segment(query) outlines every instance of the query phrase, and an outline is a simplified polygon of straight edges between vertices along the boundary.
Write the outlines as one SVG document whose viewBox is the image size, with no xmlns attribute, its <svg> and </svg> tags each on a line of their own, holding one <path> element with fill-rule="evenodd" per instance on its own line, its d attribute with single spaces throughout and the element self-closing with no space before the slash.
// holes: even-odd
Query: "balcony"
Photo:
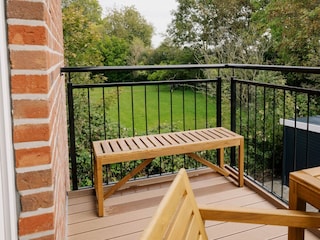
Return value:
<svg viewBox="0 0 320 240">
<path fill-rule="evenodd" d="M 191 179 L 197 199 L 201 203 L 242 206 L 273 207 L 287 207 L 288 175 L 291 171 L 320 165 L 319 155 L 314 146 L 317 136 L 317 125 L 314 121 L 320 114 L 320 90 L 284 85 L 283 76 L 288 75 L 308 79 L 319 78 L 320 68 L 246 65 L 180 65 L 178 66 L 160 66 L 67 68 L 61 69 L 67 76 L 69 117 L 70 163 L 71 182 L 73 191 L 69 193 L 69 239 L 132 239 L 136 239 L 147 224 L 176 171 L 182 167 L 187 168 L 193 176 Z M 91 142 L 95 140 L 168 132 L 179 130 L 197 129 L 217 126 L 226 127 L 244 136 L 245 140 L 245 162 L 246 188 L 237 188 L 232 179 L 223 177 L 206 169 L 183 155 L 156 159 L 147 169 L 129 182 L 125 189 L 117 192 L 105 202 L 106 217 L 97 218 L 95 208 L 95 198 L 93 194 L 92 159 Z M 287 228 L 256 225 L 207 222 L 207 229 L 210 239 L 286 239 Z M 171 71 L 182 71 L 205 72 L 192 79 L 151 81 L 130 81 L 130 76 L 142 71 L 146 75 L 159 71 Z M 129 164 L 117 164 L 105 169 L 104 180 L 107 189 L 136 164 Z M 225 150 L 226 161 L 232 171 L 237 171 L 236 156 L 234 149 Z M 201 152 L 215 164 L 219 162 L 219 155 L 214 151 Z M 124 74 L 125 82 L 111 82 L 113 74 Z M 319 239 L 307 231 L 306 239 Z"/>
</svg>

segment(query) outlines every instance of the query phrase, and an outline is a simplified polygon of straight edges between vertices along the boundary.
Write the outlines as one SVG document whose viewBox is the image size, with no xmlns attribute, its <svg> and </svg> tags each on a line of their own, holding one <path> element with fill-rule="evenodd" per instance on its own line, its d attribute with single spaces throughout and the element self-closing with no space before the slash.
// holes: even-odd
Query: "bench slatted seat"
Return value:
<svg viewBox="0 0 320 240">
<path fill-rule="evenodd" d="M 181 169 L 165 195 L 146 229 L 144 231 L 140 239 L 145 240 L 172 239 L 172 240 L 181 239 L 187 240 L 204 239 L 209 239 L 205 230 L 205 220 L 247 223 L 287 226 L 298 228 L 320 228 L 320 213 L 308 212 L 294 210 L 278 209 L 273 210 L 267 209 L 258 209 L 238 207 L 216 207 L 204 205 L 198 206 L 197 204 L 185 169 Z"/>
<path fill-rule="evenodd" d="M 182 154 L 185 154 L 204 165 L 205 165 L 225 176 L 229 176 L 230 172 L 224 167 L 224 148 L 229 147 L 238 147 L 239 152 L 238 157 L 238 168 L 239 168 L 238 183 L 239 187 L 243 186 L 244 150 L 244 140 L 242 136 L 227 129 L 222 127 L 210 128 L 178 132 L 124 138 L 98 141 L 93 141 L 94 159 L 94 166 L 95 188 L 98 204 L 98 216 L 104 216 L 103 201 L 111 195 L 150 163 L 154 159 L 158 157 Z M 140 164 L 113 186 L 104 194 L 103 187 L 102 166 L 104 165 L 125 162 L 134 160 L 143 160 Z M 196 152 L 208 150 L 220 149 L 220 162 L 218 166 L 199 156 Z"/>
</svg>

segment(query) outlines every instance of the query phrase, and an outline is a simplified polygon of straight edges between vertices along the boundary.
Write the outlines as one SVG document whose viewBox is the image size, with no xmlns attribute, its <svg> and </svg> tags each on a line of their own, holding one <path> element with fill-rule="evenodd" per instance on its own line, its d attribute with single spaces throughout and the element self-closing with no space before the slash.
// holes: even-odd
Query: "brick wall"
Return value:
<svg viewBox="0 0 320 240">
<path fill-rule="evenodd" d="M 61 0 L 6 0 L 7 8 L 8 38 L 11 69 L 11 85 L 14 125 L 13 133 L 16 164 L 16 175 L 17 189 L 20 199 L 20 208 L 18 230 L 20 239 L 65 239 L 66 233 L 66 192 L 69 186 L 68 165 L 68 151 L 66 119 L 64 78 L 60 74 L 60 68 L 63 64 L 63 40 L 61 6 Z"/>
</svg>

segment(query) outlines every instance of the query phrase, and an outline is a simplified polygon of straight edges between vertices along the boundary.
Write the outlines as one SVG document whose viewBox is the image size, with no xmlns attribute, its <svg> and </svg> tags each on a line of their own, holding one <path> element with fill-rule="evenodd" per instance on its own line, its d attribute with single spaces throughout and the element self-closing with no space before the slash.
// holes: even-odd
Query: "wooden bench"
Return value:
<svg viewBox="0 0 320 240">
<path fill-rule="evenodd" d="M 224 168 L 224 148 L 229 147 L 238 147 L 239 152 L 238 157 L 238 171 L 239 169 L 238 182 L 239 186 L 243 186 L 244 150 L 244 140 L 242 136 L 222 127 L 217 128 L 211 128 L 203 129 L 152 135 L 132 137 L 99 141 L 93 141 L 94 159 L 94 174 L 95 188 L 98 204 L 98 215 L 103 217 L 104 213 L 103 202 L 107 198 L 127 182 L 131 178 L 144 168 L 156 157 L 167 156 L 181 154 L 185 154 L 199 162 L 226 176 L 231 173 Z M 118 182 L 114 185 L 104 194 L 103 183 L 102 165 L 111 164 L 135 160 L 144 159 L 141 164 L 135 168 Z M 220 149 L 220 162 L 218 167 L 195 153 L 196 152 L 213 149 Z"/>
<path fill-rule="evenodd" d="M 192 240 L 197 239 L 209 239 L 205 230 L 205 225 L 204 221 L 209 220 L 219 221 L 236 222 L 260 224 L 277 225 L 304 228 L 315 228 L 320 227 L 320 213 L 307 213 L 302 211 L 290 210 L 283 210 L 277 209 L 273 210 L 257 209 L 251 209 L 238 207 L 234 208 L 228 207 L 213 207 L 204 205 L 198 206 L 196 202 L 195 197 L 191 188 L 187 174 L 185 170 L 181 169 L 164 197 L 154 215 L 149 225 L 144 231 L 140 240 L 175 239 L 188 239 Z"/>
</svg>

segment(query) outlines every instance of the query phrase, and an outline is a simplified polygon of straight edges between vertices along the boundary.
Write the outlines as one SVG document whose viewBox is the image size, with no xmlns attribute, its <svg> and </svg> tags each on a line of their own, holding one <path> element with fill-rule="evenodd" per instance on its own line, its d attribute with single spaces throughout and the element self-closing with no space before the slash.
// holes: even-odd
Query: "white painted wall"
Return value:
<svg viewBox="0 0 320 240">
<path fill-rule="evenodd" d="M 0 1 L 0 239 L 11 240 L 18 239 L 17 234 L 17 209 L 16 194 L 15 181 L 14 158 L 13 153 L 12 130 L 11 101 L 10 103 L 9 71 L 9 66 L 7 48 L 7 32 L 5 14 L 5 1 Z"/>
</svg>

